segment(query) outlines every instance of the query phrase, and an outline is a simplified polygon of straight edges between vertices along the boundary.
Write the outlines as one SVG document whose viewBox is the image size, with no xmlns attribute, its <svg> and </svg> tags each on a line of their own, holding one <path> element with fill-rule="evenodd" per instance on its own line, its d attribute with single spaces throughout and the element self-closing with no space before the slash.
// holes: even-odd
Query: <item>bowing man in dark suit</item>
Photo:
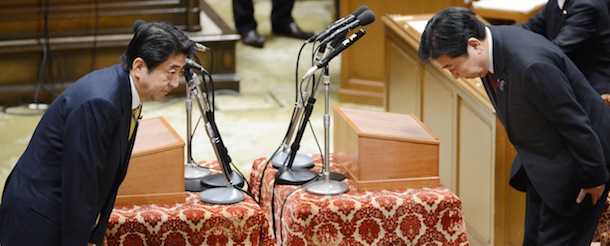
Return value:
<svg viewBox="0 0 610 246">
<path fill-rule="evenodd" d="M 169 23 L 161 22 L 137 22 L 134 26 L 135 34 L 121 60 L 121 64 L 91 72 L 74 83 L 56 98 L 42 117 L 25 151 L 7 179 L 0 205 L 0 242 L 1 246 L 24 245 L 101 245 L 107 226 L 107 222 L 113 207 L 119 186 L 125 177 L 134 141 L 138 118 L 131 111 L 137 112 L 143 100 L 161 100 L 179 84 L 179 77 L 186 63 L 185 58 L 194 52 L 194 43 L 181 31 Z"/>
<path fill-rule="evenodd" d="M 603 98 L 610 106 L 610 16 L 606 0 L 550 0 L 544 7 L 522 26 L 527 29 L 542 35 L 561 48 L 576 65 Z"/>
<path fill-rule="evenodd" d="M 608 167 L 610 156 L 610 109 L 571 60 L 556 46 L 541 36 L 516 26 L 484 26 L 469 9 L 462 8 L 448 8 L 434 15 L 427 25 L 423 33 L 419 49 L 419 57 L 424 62 L 432 60 L 450 71 L 454 77 L 474 78 L 481 77 L 487 93 L 507 134 L 517 153 L 512 166 L 510 181 L 511 186 L 526 193 L 526 212 L 524 245 L 589 245 L 593 236 L 606 199 L 609 176 Z"/>
</svg>

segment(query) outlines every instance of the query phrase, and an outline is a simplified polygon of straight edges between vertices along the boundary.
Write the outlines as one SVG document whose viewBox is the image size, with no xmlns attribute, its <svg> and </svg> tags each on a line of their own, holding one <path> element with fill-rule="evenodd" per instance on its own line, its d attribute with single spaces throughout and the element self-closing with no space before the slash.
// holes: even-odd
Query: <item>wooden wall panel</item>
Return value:
<svg viewBox="0 0 610 246">
<path fill-rule="evenodd" d="M 341 79 L 339 93 L 339 101 L 356 103 L 380 106 L 384 106 L 385 97 L 386 93 L 384 92 L 386 83 L 384 75 L 384 66 L 385 62 L 384 47 L 384 27 L 381 17 L 387 14 L 431 14 L 450 6 L 464 6 L 463 0 L 437 0 L 431 1 L 413 0 L 391 1 L 361 0 L 349 0 L 340 2 L 340 16 L 344 16 L 351 13 L 356 9 L 362 5 L 368 6 L 376 15 L 376 21 L 364 27 L 367 34 L 351 47 L 342 53 L 341 64 Z"/>
<path fill-rule="evenodd" d="M 0 74 L 0 105 L 8 105 L 30 103 L 37 96 L 37 102 L 47 103 L 74 81 L 93 70 L 119 63 L 119 59 L 133 36 L 132 24 L 136 19 L 167 21 L 184 30 L 193 41 L 202 43 L 211 48 L 214 54 L 213 78 L 217 89 L 227 89 L 239 91 L 239 78 L 236 73 L 235 64 L 235 45 L 239 38 L 235 31 L 226 25 L 218 15 L 202 0 L 6 0 L 0 2 L 0 66 L 3 70 Z M 49 3 L 49 56 L 42 74 L 38 72 L 43 64 L 45 38 L 42 38 L 42 3 Z M 209 54 L 199 54 L 203 67 L 211 68 L 212 61 Z M 184 94 L 184 80 L 176 91 L 180 95 Z M 100 7 L 97 14 L 100 18 L 96 22 L 95 3 Z M 39 78 L 43 78 L 42 83 L 38 84 Z"/>
<path fill-rule="evenodd" d="M 199 15 L 200 10 L 198 0 L 131 0 L 127 1 L 113 0 L 48 0 L 44 1 L 20 0 L 7 0 L 0 4 L 0 40 L 8 40 L 44 37 L 46 23 L 49 37 L 59 37 L 104 34 L 130 33 L 133 22 L 139 18 L 146 21 L 155 20 L 161 20 L 168 21 L 184 30 L 191 31 L 201 30 Z"/>
</svg>

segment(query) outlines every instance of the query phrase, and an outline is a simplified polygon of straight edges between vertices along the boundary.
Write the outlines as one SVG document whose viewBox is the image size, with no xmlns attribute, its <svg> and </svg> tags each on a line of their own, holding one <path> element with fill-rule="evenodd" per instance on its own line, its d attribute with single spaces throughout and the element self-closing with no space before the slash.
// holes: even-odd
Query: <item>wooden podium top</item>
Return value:
<svg viewBox="0 0 610 246">
<path fill-rule="evenodd" d="M 140 156 L 168 149 L 175 149 L 173 148 L 184 146 L 184 142 L 181 138 L 163 117 L 153 117 L 155 118 L 146 119 L 141 121 L 138 130 L 132 154 L 132 157 Z"/>
<path fill-rule="evenodd" d="M 403 114 L 387 112 L 377 111 L 362 110 L 350 108 L 341 108 L 337 107 L 336 112 L 343 115 L 345 119 L 349 119 L 349 122 L 360 136 L 372 137 L 377 138 L 382 136 L 387 139 L 392 139 L 429 142 L 436 142 L 438 145 L 438 140 L 425 125 L 421 122 L 412 114 Z"/>
</svg>

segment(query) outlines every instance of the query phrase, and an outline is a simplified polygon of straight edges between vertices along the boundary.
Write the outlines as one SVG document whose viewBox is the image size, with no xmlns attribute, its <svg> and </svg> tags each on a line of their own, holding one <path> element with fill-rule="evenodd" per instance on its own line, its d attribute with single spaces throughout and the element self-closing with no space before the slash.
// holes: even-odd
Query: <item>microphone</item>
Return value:
<svg viewBox="0 0 610 246">
<path fill-rule="evenodd" d="M 205 74 L 207 74 L 211 76 L 210 73 L 210 72 L 196 62 L 190 59 L 191 58 L 186 58 L 186 64 L 184 67 L 185 70 L 193 68 L 199 70 L 199 73 L 200 71 L 202 75 Z"/>
<path fill-rule="evenodd" d="M 363 5 L 358 8 L 352 13 L 340 19 L 335 21 L 334 23 L 330 25 L 323 31 L 309 38 L 306 42 L 307 43 L 318 41 L 325 38 L 338 28 L 345 25 L 347 23 L 354 21 L 360 14 L 369 9 L 366 5 Z"/>
<path fill-rule="evenodd" d="M 211 50 L 210 48 L 202 44 L 195 42 L 195 47 L 197 51 L 204 52 Z"/>
<path fill-rule="evenodd" d="M 303 79 L 309 76 L 311 76 L 317 69 L 327 66 L 331 59 L 332 59 L 344 50 L 346 49 L 362 37 L 365 33 L 364 29 L 360 29 L 342 42 L 341 44 L 328 54 L 321 60 L 315 65 L 310 68 L 303 77 Z"/>
<path fill-rule="evenodd" d="M 375 20 L 375 15 L 373 11 L 370 10 L 366 10 L 359 15 L 358 15 L 356 20 L 340 28 L 333 32 L 333 33 L 322 40 L 321 43 L 326 43 L 340 36 L 344 36 L 344 34 L 355 28 L 359 26 L 363 26 L 367 25 L 371 23 Z"/>
<path fill-rule="evenodd" d="M 204 71 L 208 72 L 203 67 L 194 61 L 189 58 L 186 58 L 186 66 L 185 64 L 184 68 L 192 68 L 196 69 L 200 71 Z"/>
</svg>

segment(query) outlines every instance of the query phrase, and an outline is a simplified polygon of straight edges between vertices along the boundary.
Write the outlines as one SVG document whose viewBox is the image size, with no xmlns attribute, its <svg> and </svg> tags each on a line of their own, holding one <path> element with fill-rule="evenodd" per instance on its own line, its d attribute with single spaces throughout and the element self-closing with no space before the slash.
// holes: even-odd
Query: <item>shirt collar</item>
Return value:
<svg viewBox="0 0 610 246">
<path fill-rule="evenodd" d="M 486 35 L 488 42 L 488 48 L 489 66 L 489 72 L 494 73 L 493 53 L 493 40 L 491 32 L 489 28 L 487 27 L 485 27 Z"/>
<path fill-rule="evenodd" d="M 130 87 L 131 87 L 132 101 L 131 106 L 132 110 L 135 109 L 137 109 L 140 105 L 141 104 L 139 95 L 134 83 L 132 79 L 131 75 L 129 75 Z"/>
<path fill-rule="evenodd" d="M 557 3 L 560 10 L 562 10 L 564 5 L 566 1 L 567 0 L 557 0 Z"/>
</svg>

